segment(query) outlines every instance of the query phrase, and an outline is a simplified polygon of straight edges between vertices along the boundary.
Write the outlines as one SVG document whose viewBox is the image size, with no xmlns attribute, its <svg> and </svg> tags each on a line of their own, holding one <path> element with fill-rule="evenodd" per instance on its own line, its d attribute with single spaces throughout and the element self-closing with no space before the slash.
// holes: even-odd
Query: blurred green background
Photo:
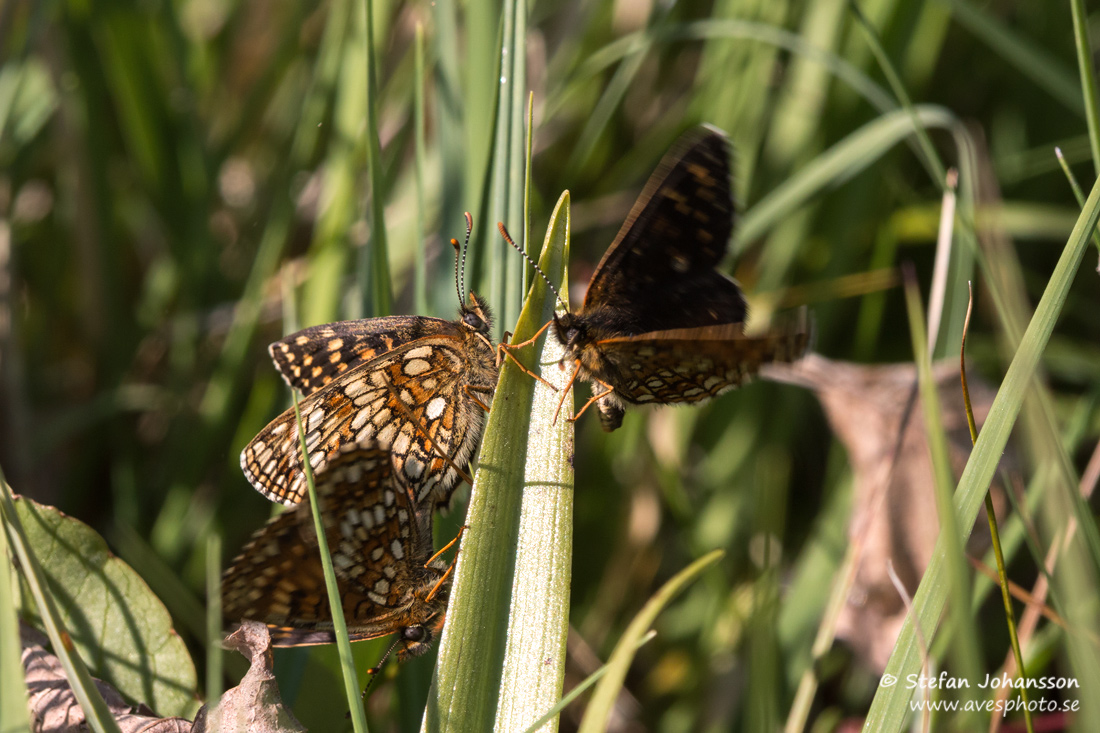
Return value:
<svg viewBox="0 0 1100 733">
<path fill-rule="evenodd" d="M 95 526 L 166 602 L 202 670 L 204 551 L 210 533 L 223 534 L 226 562 L 272 511 L 240 474 L 238 452 L 290 399 L 265 353 L 266 344 L 303 325 L 392 312 L 454 317 L 450 236 L 462 237 L 462 211 L 476 213 L 469 286 L 488 294 L 509 330 L 520 305 L 517 262 L 490 232 L 500 212 L 485 181 L 503 154 L 494 136 L 501 8 L 484 0 L 373 4 L 380 176 L 368 176 L 367 69 L 358 4 L 199 0 L 88 3 L 9 0 L 0 7 L 0 460 L 13 488 Z M 662 153 L 690 125 L 706 121 L 730 132 L 736 148 L 735 185 L 744 214 L 729 264 L 761 322 L 777 309 L 808 303 L 815 318 L 817 351 L 834 359 L 868 363 L 912 361 L 908 318 L 892 267 L 912 262 L 927 300 L 940 214 L 941 186 L 930 175 L 856 17 L 845 0 L 673 2 L 566 0 L 531 3 L 526 34 L 526 87 L 535 93 L 530 239 L 538 243 L 560 191 L 571 190 L 573 303 Z M 630 412 L 621 431 L 605 436 L 593 416 L 578 423 L 572 628 L 567 687 L 594 670 L 636 611 L 667 577 L 713 547 L 729 554 L 658 620 L 659 637 L 640 651 L 617 709 L 616 731 L 771 730 L 786 719 L 846 547 L 854 472 L 810 392 L 762 381 L 701 407 Z M 983 183 L 977 199 L 967 201 L 980 238 L 1008 245 L 1019 284 L 1013 306 L 1036 303 L 1080 210 L 1053 152 L 1059 145 L 1087 191 L 1094 180 L 1069 2 L 869 0 L 860 4 L 910 95 L 928 118 L 939 157 Z M 1044 361 L 1063 446 L 1080 472 L 1100 436 L 1100 291 L 1089 252 Z M 876 690 L 878 670 L 840 645 L 816 661 L 823 682 L 808 718 L 816 731 L 860 722 Z M 320 731 L 345 727 L 332 650 L 278 654 L 283 692 L 305 725 Z M 418 722 L 432 659 L 411 662 L 370 698 L 378 730 L 408 730 Z M 997 383 L 1005 367 L 998 326 L 980 276 L 970 349 L 975 369 Z M 956 354 L 968 259 L 954 255 L 938 355 Z M 997 670 L 1008 648 L 996 596 L 981 605 L 983 668 Z M 1037 575 L 1027 547 L 1017 542 L 1011 576 L 1027 588 Z M 1041 665 L 1067 674 L 1057 630 Z M 386 250 L 378 248 L 372 196 L 385 208 Z M 417 92 L 423 94 L 424 155 L 416 156 Z M 417 25 L 423 26 L 423 85 L 417 83 Z M 365 668 L 383 646 L 372 642 L 357 652 Z M 438 533 L 453 537 L 462 502 Z"/>
</svg>

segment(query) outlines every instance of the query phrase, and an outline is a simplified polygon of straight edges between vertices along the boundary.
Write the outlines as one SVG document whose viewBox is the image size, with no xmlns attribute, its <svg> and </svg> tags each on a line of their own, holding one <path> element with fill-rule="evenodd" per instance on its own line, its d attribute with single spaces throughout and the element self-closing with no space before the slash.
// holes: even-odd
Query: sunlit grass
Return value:
<svg viewBox="0 0 1100 733">
<path fill-rule="evenodd" d="M 584 283 L 656 162 L 683 128 L 703 120 L 727 129 L 735 141 L 740 218 L 727 267 L 744 285 L 760 321 L 776 309 L 811 300 L 818 352 L 837 360 L 879 363 L 915 360 L 898 266 L 911 262 L 923 300 L 929 299 L 945 170 L 959 169 L 958 206 L 935 356 L 956 356 L 968 278 L 979 296 L 969 347 L 972 374 L 1001 387 L 997 402 L 1021 411 L 1012 467 L 1024 501 L 1001 525 L 1010 581 L 1029 588 L 1051 547 L 1072 528 L 1074 540 L 1055 568 L 1048 602 L 1073 631 L 1042 621 L 1022 647 L 1029 675 L 1078 675 L 1083 702 L 1100 688 L 1092 645 L 1100 536 L 1077 481 L 1100 436 L 1095 274 L 1090 250 L 1079 273 L 1057 259 L 1093 235 L 1052 150 L 1061 143 L 1085 192 L 1093 189 L 1098 132 L 1086 3 L 1022 4 L 1012 10 L 961 0 L 932 3 L 861 3 L 865 23 L 844 3 L 754 6 L 734 0 L 700 4 L 453 2 L 384 5 L 340 0 L 320 6 L 257 7 L 191 3 L 170 14 L 145 6 L 14 4 L 8 18 L 0 86 L 0 460 L 12 486 L 96 526 L 164 598 L 201 671 L 208 632 L 201 605 L 215 535 L 230 557 L 270 511 L 236 465 L 240 447 L 286 404 L 286 393 L 263 348 L 295 326 L 389 312 L 455 317 L 450 237 L 459 235 L 463 210 L 476 214 L 467 282 L 496 308 L 497 334 L 515 327 L 523 300 L 523 263 L 493 232 L 501 220 L 533 255 L 562 191 L 570 191 L 570 269 Z M 606 436 L 588 416 L 577 424 L 569 622 L 576 635 L 565 671 L 567 689 L 606 662 L 633 617 L 669 578 L 715 548 L 727 554 L 656 618 L 657 637 L 635 654 L 625 686 L 637 705 L 625 713 L 655 730 L 742 730 L 863 718 L 905 725 L 904 694 L 880 692 L 875 666 L 841 652 L 832 626 L 845 605 L 853 470 L 815 398 L 794 386 L 758 383 L 699 407 L 632 412 L 619 432 Z M 934 560 L 915 601 L 936 665 L 962 676 L 999 669 L 1008 651 L 1000 602 L 958 549 Z M 300 719 L 314 731 L 347 727 L 335 651 L 277 652 L 280 682 Z M 373 726 L 411 730 L 421 723 L 434 663 L 430 656 L 387 671 L 366 706 Z M 998 411 L 990 416 L 965 474 L 938 459 L 940 488 L 953 491 L 960 536 L 968 533 L 986 488 L 982 485 L 1014 417 Z M 972 603 L 969 619 L 937 612 L 948 582 Z M 908 625 L 891 668 L 916 669 L 917 647 Z M 527 186 L 525 127 L 528 91 L 534 91 L 533 159 Z M 353 646 L 360 674 L 377 659 L 382 642 Z M 453 537 L 466 511 L 461 498 L 437 531 Z M 587 704 L 584 695 L 562 714 L 562 729 L 575 729 Z M 211 692 L 235 683 L 240 661 L 227 654 L 228 679 L 199 685 Z M 1098 718 L 1091 707 L 1079 723 L 1088 730 Z M 967 724 L 947 717 L 933 727 Z"/>
</svg>

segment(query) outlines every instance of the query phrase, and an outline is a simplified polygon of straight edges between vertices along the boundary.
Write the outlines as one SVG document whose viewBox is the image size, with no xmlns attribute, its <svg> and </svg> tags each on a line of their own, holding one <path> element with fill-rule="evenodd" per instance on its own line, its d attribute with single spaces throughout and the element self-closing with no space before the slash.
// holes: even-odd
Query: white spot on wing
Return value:
<svg viewBox="0 0 1100 733">
<path fill-rule="evenodd" d="M 404 370 L 405 373 L 410 376 L 415 376 L 426 372 L 430 367 L 430 363 L 422 359 L 410 359 L 405 363 Z"/>
<path fill-rule="evenodd" d="M 438 396 L 429 401 L 426 410 L 426 414 L 429 419 L 434 420 L 440 417 L 443 413 L 447 404 L 445 397 Z"/>
</svg>

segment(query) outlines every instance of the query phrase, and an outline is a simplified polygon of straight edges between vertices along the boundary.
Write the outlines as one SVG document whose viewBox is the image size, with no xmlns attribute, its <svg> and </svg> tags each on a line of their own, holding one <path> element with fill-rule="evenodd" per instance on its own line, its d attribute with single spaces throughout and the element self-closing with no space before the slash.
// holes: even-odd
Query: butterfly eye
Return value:
<svg viewBox="0 0 1100 733">
<path fill-rule="evenodd" d="M 468 312 L 463 315 L 463 322 L 468 326 L 474 329 L 479 329 L 483 327 L 483 321 L 476 313 Z"/>
<path fill-rule="evenodd" d="M 418 642 L 425 640 L 426 630 L 423 626 L 410 626 L 404 628 L 402 631 L 402 637 L 405 641 Z"/>
<path fill-rule="evenodd" d="M 570 328 L 566 330 L 566 339 L 567 343 L 572 343 L 579 335 L 580 331 L 576 328 Z"/>
</svg>

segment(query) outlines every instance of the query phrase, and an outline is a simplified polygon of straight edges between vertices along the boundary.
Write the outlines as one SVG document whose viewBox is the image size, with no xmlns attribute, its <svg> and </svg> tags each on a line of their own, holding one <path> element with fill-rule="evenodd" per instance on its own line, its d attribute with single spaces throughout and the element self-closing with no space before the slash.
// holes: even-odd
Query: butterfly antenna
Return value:
<svg viewBox="0 0 1100 733">
<path fill-rule="evenodd" d="M 560 304 L 567 309 L 567 306 L 560 296 L 559 292 L 551 282 L 548 277 L 535 261 L 521 248 L 517 245 L 509 234 L 505 226 L 502 222 L 498 222 L 498 230 L 507 243 L 523 256 L 526 260 L 536 271 L 541 277 L 553 293 Z"/>
<path fill-rule="evenodd" d="M 395 648 L 401 640 L 400 634 L 394 641 L 376 665 L 367 671 L 370 676 L 370 678 L 361 696 L 365 698 L 379 675 L 383 666 Z"/>
<path fill-rule="evenodd" d="M 461 259 L 462 286 L 461 287 L 462 292 L 466 292 L 465 273 L 467 252 L 473 226 L 472 217 L 469 212 L 464 212 L 464 216 L 466 221 L 466 234 L 465 241 L 462 248 Z M 462 301 L 461 296 L 459 301 Z"/>
<path fill-rule="evenodd" d="M 450 242 L 455 251 L 455 272 L 454 279 L 459 305 L 461 306 L 464 301 L 461 292 L 461 288 L 459 278 L 459 274 L 460 268 L 459 264 L 461 252 L 461 246 L 457 239 L 452 237 Z"/>
</svg>

